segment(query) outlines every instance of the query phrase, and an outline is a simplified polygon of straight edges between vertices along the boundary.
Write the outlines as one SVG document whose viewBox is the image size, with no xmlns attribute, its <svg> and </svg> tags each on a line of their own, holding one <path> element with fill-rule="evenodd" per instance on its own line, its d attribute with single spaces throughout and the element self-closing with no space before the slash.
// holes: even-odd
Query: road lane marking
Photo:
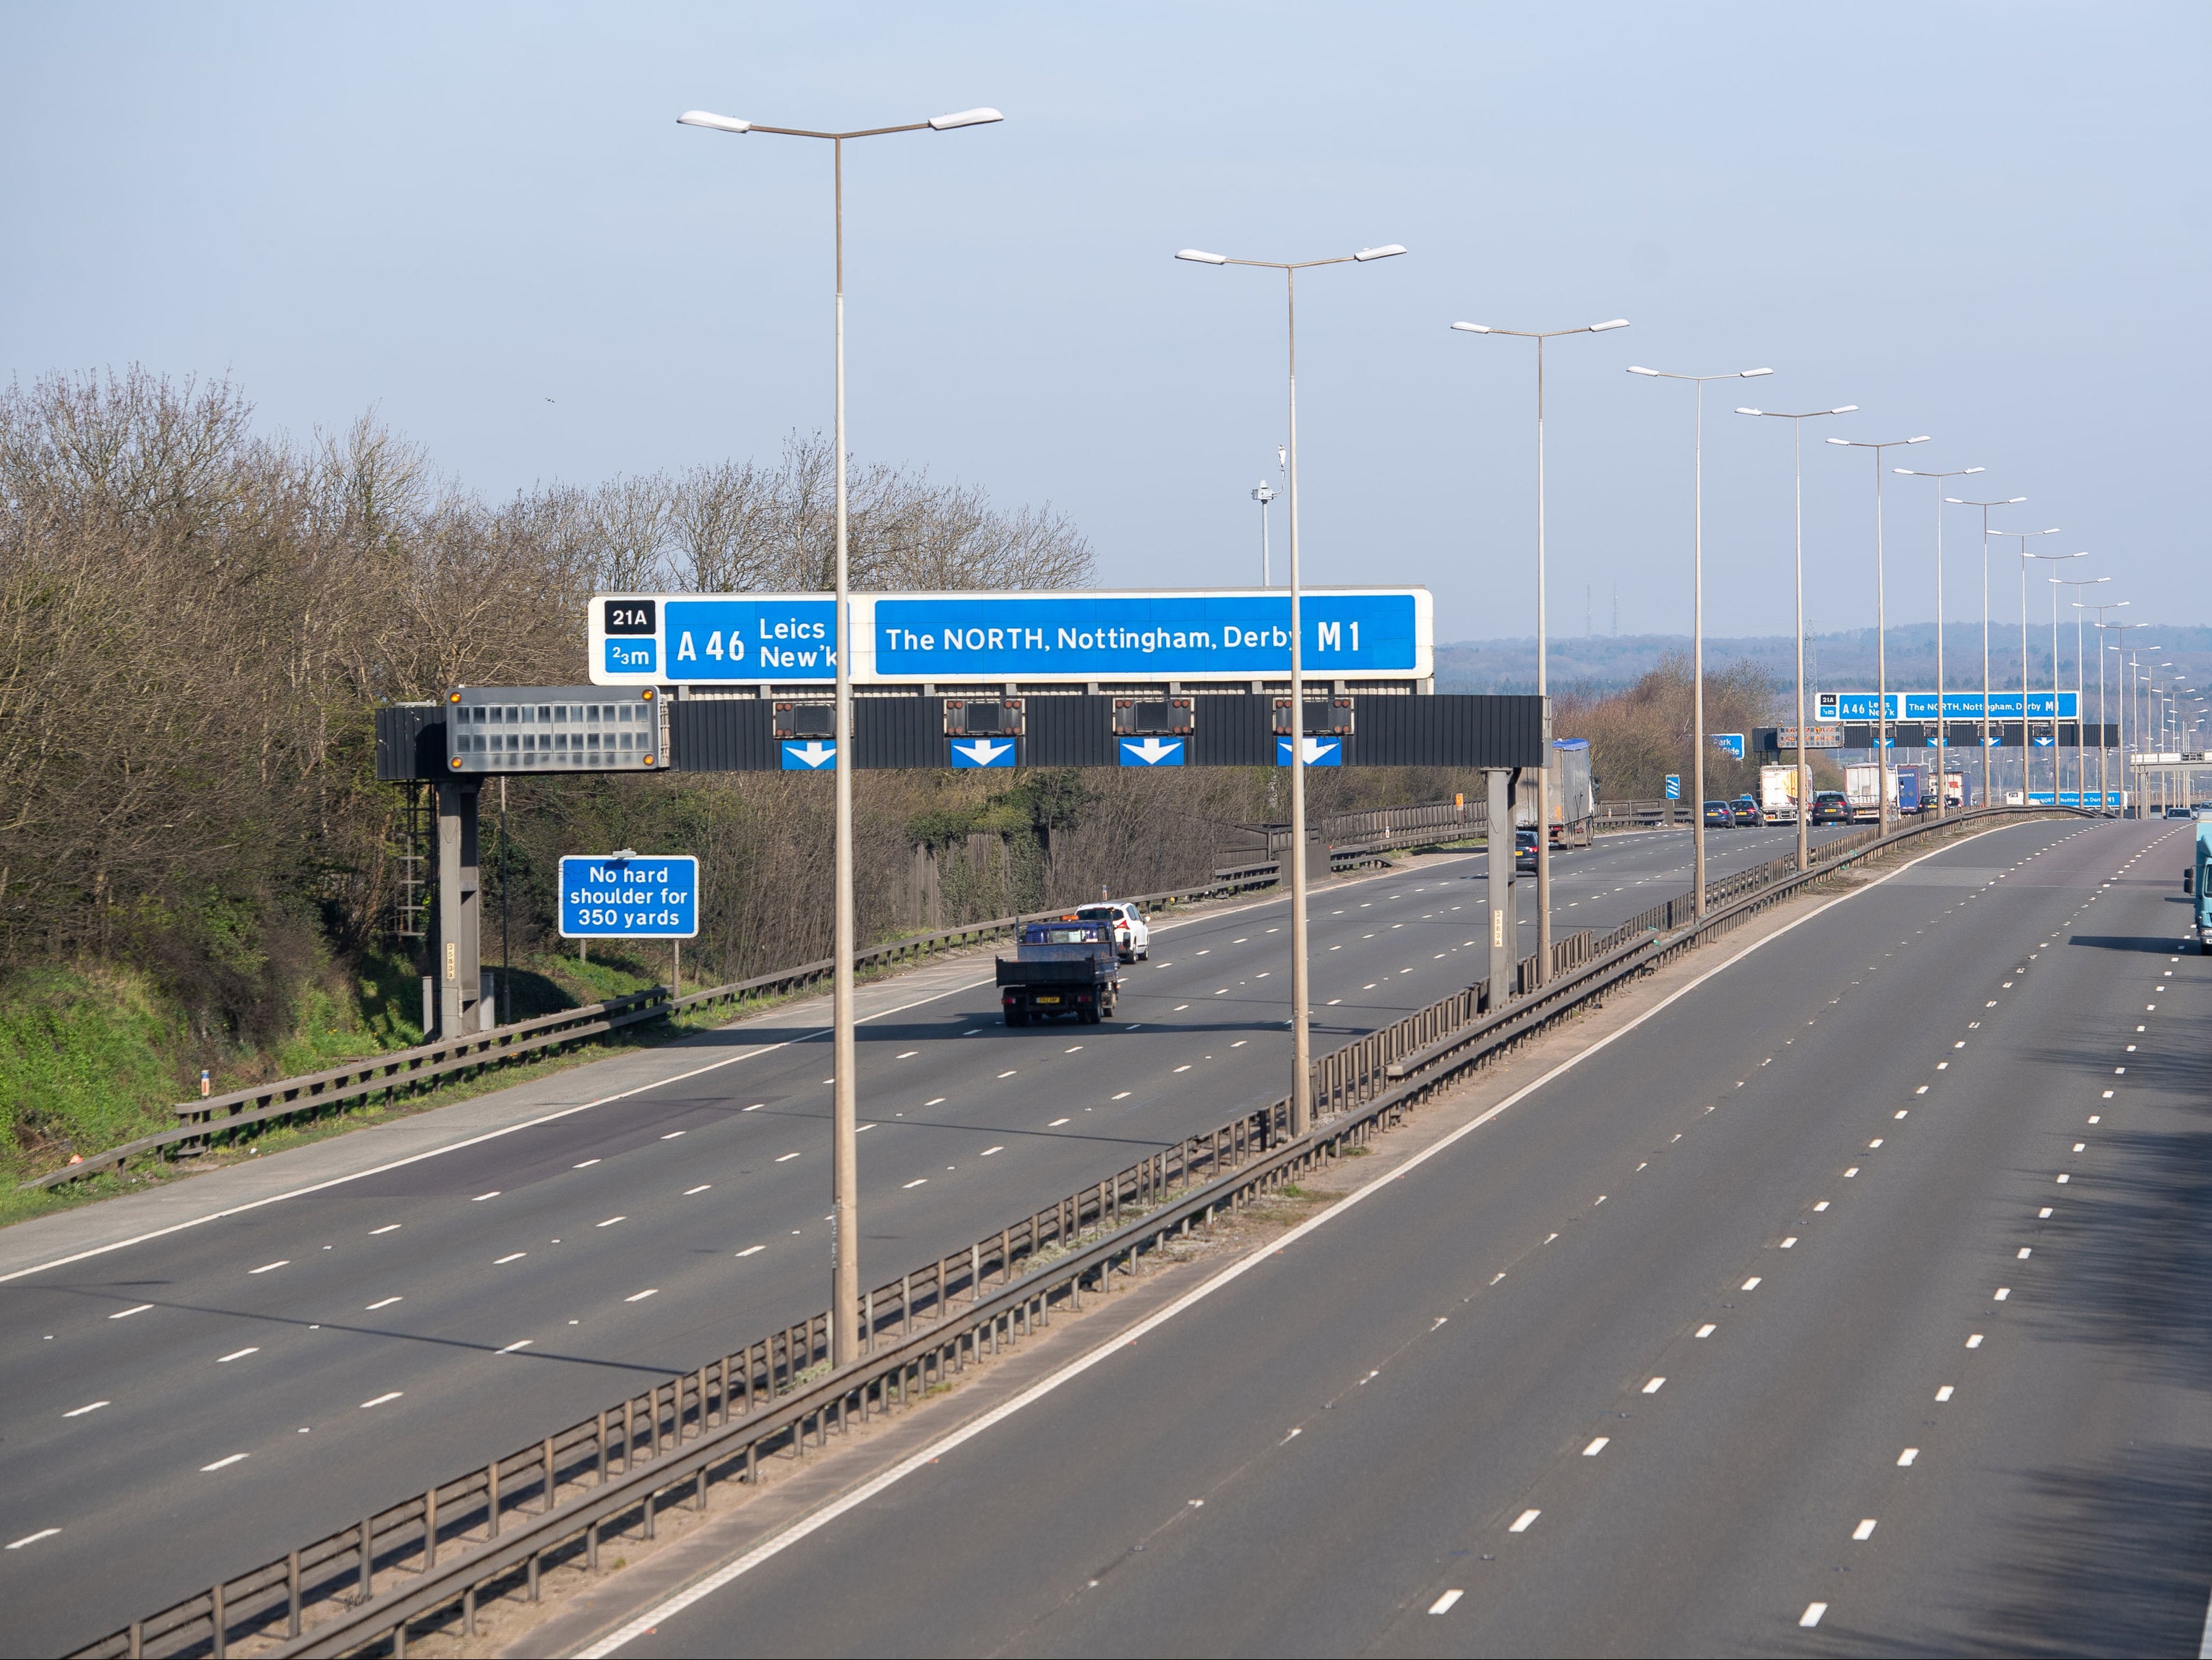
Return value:
<svg viewBox="0 0 2212 1660">
<path fill-rule="evenodd" d="M 216 1471 L 246 1459 L 251 1455 L 245 1453 L 236 1453 L 217 1460 L 207 1465 L 200 1467 L 202 1474 Z"/>
<path fill-rule="evenodd" d="M 625 1214 L 618 1214 L 595 1225 L 595 1228 L 603 1228 L 615 1225 L 627 1219 Z"/>
<path fill-rule="evenodd" d="M 1699 1340 L 1708 1338 L 1717 1329 L 1717 1325 L 1709 1323 L 1701 1326 L 1693 1335 Z"/>
<path fill-rule="evenodd" d="M 912 1058 L 918 1055 L 919 1051 L 910 1051 L 901 1052 L 895 1058 L 899 1059 Z"/>
<path fill-rule="evenodd" d="M 583 1651 L 579 1660 L 603 1660 L 681 1611 L 777 1556 L 839 1517 L 1034 1403 L 1276 1256 L 1291 1243 L 1401 1181 L 1411 1172 L 1636 1030 L 1753 952 L 1856 894 L 1863 894 L 1921 861 L 1914 859 L 1864 886 L 1837 896 L 1716 964 L 1622 1025 L 1438 1139 L 1391 1172 L 1351 1193 L 1282 1235 L 1269 1251 L 1243 1257 L 1129 1329 L 1033 1384 L 1020 1394 L 911 1454 L 903 1461 L 805 1517 Z"/>
<path fill-rule="evenodd" d="M 1431 1615 L 1440 1615 L 1446 1613 L 1462 1598 L 1463 1592 L 1459 1588 L 1445 1590 L 1426 1610 Z"/>
<path fill-rule="evenodd" d="M 502 1265 L 520 1259 L 528 1254 L 525 1251 L 516 1251 L 495 1260 L 495 1265 Z"/>
<path fill-rule="evenodd" d="M 1641 1392 L 1647 1395 L 1657 1393 L 1667 1380 L 1663 1376 L 1655 1376 L 1644 1386 Z"/>
<path fill-rule="evenodd" d="M 374 1237 L 399 1229 L 404 1225 L 396 1223 L 384 1225 L 370 1231 L 370 1236 Z"/>
<path fill-rule="evenodd" d="M 1977 1333 L 1970 1335 L 1966 1343 L 1966 1347 L 1972 1349 L 1978 1348 L 1984 1341 L 1984 1335 Z"/>
<path fill-rule="evenodd" d="M 1856 1541 L 1863 1541 L 1869 1540 L 1875 1530 L 1877 1521 L 1874 1518 L 1862 1519 L 1852 1533 L 1852 1539 Z"/>
<path fill-rule="evenodd" d="M 2025 1260 L 2032 1255 L 2032 1247 L 2024 1246 L 2018 1249 L 2016 1260 Z"/>
<path fill-rule="evenodd" d="M 151 1309 L 155 1305 L 149 1304 L 144 1304 L 111 1315 L 107 1317 L 112 1320 L 119 1320 Z"/>
<path fill-rule="evenodd" d="M 1934 1398 L 1938 1402 L 1946 1402 L 1952 1399 L 1954 1390 L 1954 1386 L 1946 1384 L 1938 1389 Z"/>
<path fill-rule="evenodd" d="M 928 1177 L 915 1179 L 902 1185 L 903 1189 L 909 1189 L 927 1183 Z"/>
<path fill-rule="evenodd" d="M 471 1202 L 482 1202 L 493 1197 L 499 1196 L 501 1190 L 494 1190 L 475 1196 Z"/>
<path fill-rule="evenodd" d="M 289 1264 L 290 1259 L 280 1259 L 249 1271 L 251 1274 L 258 1275 Z"/>
<path fill-rule="evenodd" d="M 64 1418 L 73 1418 L 88 1414 L 111 1405 L 112 1401 L 100 1400 L 66 1412 L 62 1414 Z"/>
<path fill-rule="evenodd" d="M 216 1364 L 226 1364 L 258 1352 L 258 1346 L 251 1346 L 218 1358 Z"/>
<path fill-rule="evenodd" d="M 514 1353 L 531 1346 L 535 1340 L 521 1340 L 499 1349 L 496 1353 L 503 1354 Z"/>
<path fill-rule="evenodd" d="M 741 1259 L 764 1250 L 765 1246 L 755 1245 L 741 1250 L 735 1254 L 736 1257 Z"/>
<path fill-rule="evenodd" d="M 1047 1128 L 1055 1128 L 1066 1124 L 1071 1121 L 1066 1117 L 1062 1117 L 1051 1122 Z"/>
<path fill-rule="evenodd" d="M 373 1311 L 390 1306 L 404 1299 L 401 1296 L 394 1295 L 365 1306 L 367 1311 Z"/>
<path fill-rule="evenodd" d="M 401 1397 L 404 1391 L 392 1390 L 360 1403 L 360 1409 L 369 1409 Z"/>
<path fill-rule="evenodd" d="M 1525 1532 L 1540 1515 L 1540 1511 L 1534 1508 L 1524 1511 L 1509 1527 L 1509 1532 L 1516 1533 Z"/>
<path fill-rule="evenodd" d="M 1831 1201 L 1824 1200 L 1816 1203 L 1813 1207 L 1814 1213 L 1824 1213 L 1829 1207 Z"/>
<path fill-rule="evenodd" d="M 1594 1438 L 1583 1450 L 1583 1456 L 1586 1457 L 1595 1457 L 1609 1444 L 1609 1437 L 1600 1436 Z"/>
<path fill-rule="evenodd" d="M 691 1196 L 711 1189 L 712 1183 L 703 1183 L 685 1190 L 682 1196 Z"/>
<path fill-rule="evenodd" d="M 18 1549 L 59 1534 L 61 1529 L 56 1527 L 47 1527 L 7 1544 L 4 1548 L 10 1551 Z"/>
<path fill-rule="evenodd" d="M 2003 1302 L 2008 1300 L 2010 1287 L 2000 1287 L 1994 1292 L 1993 1300 L 1998 1302 Z"/>
<path fill-rule="evenodd" d="M 657 1293 L 659 1288 L 650 1288 L 624 1298 L 625 1303 L 635 1303 L 646 1299 Z"/>
<path fill-rule="evenodd" d="M 1898 1467 L 1910 1467 L 1914 1464 L 1920 1450 L 1917 1448 L 1907 1447 L 1901 1451 L 1897 1460 Z"/>
<path fill-rule="evenodd" d="M 780 1155 L 774 1162 L 787 1162 L 801 1155 L 799 1152 L 795 1151 L 783 1155 Z"/>
<path fill-rule="evenodd" d="M 1742 1285 L 1741 1289 L 1747 1292 L 1755 1289 L 1761 1282 L 1761 1278 L 1758 1276 L 1753 1276 L 1747 1279 Z"/>
</svg>

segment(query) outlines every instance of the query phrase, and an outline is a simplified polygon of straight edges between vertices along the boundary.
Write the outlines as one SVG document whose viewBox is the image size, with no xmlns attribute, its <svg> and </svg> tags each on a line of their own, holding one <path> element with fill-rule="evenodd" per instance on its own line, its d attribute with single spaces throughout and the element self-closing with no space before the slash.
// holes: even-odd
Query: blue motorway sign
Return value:
<svg viewBox="0 0 2212 1660">
<path fill-rule="evenodd" d="M 1874 692 L 1823 692 L 1816 695 L 1819 721 L 1876 721 L 1881 696 Z M 1933 721 L 1937 718 L 1937 699 L 1934 692 L 1892 692 L 1887 695 L 1887 721 Z M 1942 719 L 1957 721 L 1979 721 L 1983 717 L 1981 692 L 1949 690 L 1942 696 Z M 2021 691 L 1992 691 L 1988 703 L 1990 721 L 2022 720 Z M 2033 690 L 2027 694 L 2027 720 L 2052 719 L 2053 694 L 2048 690 Z M 2072 690 L 2057 693 L 2057 717 L 2063 720 L 2078 719 L 2079 695 Z"/>
<path fill-rule="evenodd" d="M 614 857 L 582 855 L 562 857 L 560 861 L 560 933 L 562 938 L 606 938 L 688 939 L 697 933 L 697 860 L 687 855 Z"/>
<path fill-rule="evenodd" d="M 1680 775 L 1669 774 L 1665 775 L 1665 800 L 1677 800 L 1681 798 L 1682 786 Z"/>
<path fill-rule="evenodd" d="M 782 739 L 781 743 L 781 769 L 796 771 L 833 771 L 836 746 L 835 740 L 811 739 Z"/>
<path fill-rule="evenodd" d="M 1709 734 L 1711 744 L 1727 753 L 1738 761 L 1744 759 L 1746 734 L 1740 733 L 1720 733 Z"/>
<path fill-rule="evenodd" d="M 1186 743 L 1185 739 L 1148 736 L 1140 739 L 1123 737 L 1118 742 L 1119 763 L 1125 767 L 1180 767 L 1185 763 Z"/>
<path fill-rule="evenodd" d="M 1342 754 L 1342 739 L 1334 736 L 1307 736 L 1303 739 L 1304 764 L 1309 767 L 1340 767 Z M 1293 763 L 1292 741 L 1288 736 L 1278 736 L 1278 764 L 1288 766 Z"/>
<path fill-rule="evenodd" d="M 1287 674 L 1290 660 L 1290 602 L 1280 589 L 854 595 L 850 606 L 855 683 L 1244 679 Z M 836 678 L 834 600 L 821 595 L 600 595 L 592 598 L 588 617 L 588 655 L 593 684 L 803 684 Z M 1427 589 L 1320 588 L 1301 594 L 1302 665 L 1315 677 L 1420 679 L 1433 675 L 1433 605 Z"/>
<path fill-rule="evenodd" d="M 951 767 L 956 769 L 1014 767 L 1018 746 L 1012 739 L 994 740 L 987 736 L 952 741 L 950 746 Z"/>
</svg>

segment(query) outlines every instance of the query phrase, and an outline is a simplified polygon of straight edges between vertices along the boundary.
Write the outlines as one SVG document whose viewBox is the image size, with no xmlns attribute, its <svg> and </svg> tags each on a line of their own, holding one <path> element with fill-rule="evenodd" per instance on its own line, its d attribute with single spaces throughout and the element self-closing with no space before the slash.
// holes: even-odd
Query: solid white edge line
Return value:
<svg viewBox="0 0 2212 1660">
<path fill-rule="evenodd" d="M 1273 1261 L 1286 1247 L 1392 1184 L 1753 953 L 1836 905 L 1875 889 L 1905 870 L 1948 848 L 1935 848 L 1861 887 L 1848 891 L 1741 949 L 1629 1021 L 1431 1145 L 1279 1237 L 1269 1248 L 1244 1257 L 1129 1329 L 998 1406 L 818 1509 L 578 1652 L 577 1660 L 601 1660 L 913 1474 L 1048 1395 L 1253 1270 Z"/>
</svg>

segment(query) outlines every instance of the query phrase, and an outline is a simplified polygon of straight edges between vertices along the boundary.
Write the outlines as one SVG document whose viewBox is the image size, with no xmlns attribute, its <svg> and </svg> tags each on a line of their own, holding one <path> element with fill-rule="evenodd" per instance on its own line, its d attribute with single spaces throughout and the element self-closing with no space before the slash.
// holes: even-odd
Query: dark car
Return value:
<svg viewBox="0 0 2212 1660">
<path fill-rule="evenodd" d="M 1538 866 L 1537 833 L 1534 826 L 1516 828 L 1515 841 L 1516 869 L 1536 870 Z"/>
<path fill-rule="evenodd" d="M 1708 827 L 1732 828 L 1737 822 L 1733 809 L 1726 800 L 1713 800 L 1705 802 L 1703 811 L 1704 824 Z"/>
<path fill-rule="evenodd" d="M 2166 809 L 2165 817 L 2169 819 L 2186 819 L 2191 817 L 2191 809 L 2179 806 L 2170 806 Z"/>
<path fill-rule="evenodd" d="M 1841 791 L 1819 791 L 1814 795 L 1811 816 L 1811 824 L 1847 824 L 1852 821 L 1853 812 L 1848 799 Z"/>
<path fill-rule="evenodd" d="M 1763 827 L 1766 822 L 1765 815 L 1754 798 L 1747 794 L 1738 797 L 1731 805 L 1735 824 L 1739 826 Z"/>
</svg>

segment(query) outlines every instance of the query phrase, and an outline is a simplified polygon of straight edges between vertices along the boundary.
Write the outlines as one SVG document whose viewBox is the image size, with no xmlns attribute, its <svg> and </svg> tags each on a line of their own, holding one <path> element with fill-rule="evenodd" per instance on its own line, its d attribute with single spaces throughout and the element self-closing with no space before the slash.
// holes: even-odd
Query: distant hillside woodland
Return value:
<svg viewBox="0 0 2212 1660">
<path fill-rule="evenodd" d="M 366 417 L 343 435 L 299 443 L 255 433 L 245 396 L 232 383 L 176 381 L 138 372 L 48 380 L 0 395 L 0 1166 L 42 1165 L 137 1132 L 205 1065 L 223 1083 L 418 1039 L 416 946 L 391 936 L 404 794 L 374 781 L 373 708 L 467 684 L 573 684 L 584 679 L 584 599 L 596 587 L 805 590 L 832 584 L 832 455 L 820 435 L 793 435 L 780 459 L 541 489 L 494 504 L 445 479 L 421 449 Z M 1218 824 L 1280 816 L 1273 769 L 1181 773 L 861 774 L 856 780 L 862 932 L 876 939 L 923 923 L 908 880 L 924 847 L 935 852 L 935 906 L 946 924 L 1095 892 L 1158 891 L 1207 875 Z M 677 775 L 511 781 L 503 819 L 486 791 L 487 962 L 497 962 L 502 915 L 517 962 L 552 972 L 552 876 L 558 854 L 623 845 L 702 855 L 702 934 L 686 956 L 687 976 L 734 978 L 829 953 L 830 789 L 815 777 Z M 1091 582 L 1095 560 L 1081 533 L 1050 508 L 1002 509 L 977 489 L 878 464 L 854 468 L 852 579 L 860 588 L 1050 587 Z M 1314 775 L 1316 812 L 1447 795 L 1466 778 L 1354 770 Z"/>
</svg>

